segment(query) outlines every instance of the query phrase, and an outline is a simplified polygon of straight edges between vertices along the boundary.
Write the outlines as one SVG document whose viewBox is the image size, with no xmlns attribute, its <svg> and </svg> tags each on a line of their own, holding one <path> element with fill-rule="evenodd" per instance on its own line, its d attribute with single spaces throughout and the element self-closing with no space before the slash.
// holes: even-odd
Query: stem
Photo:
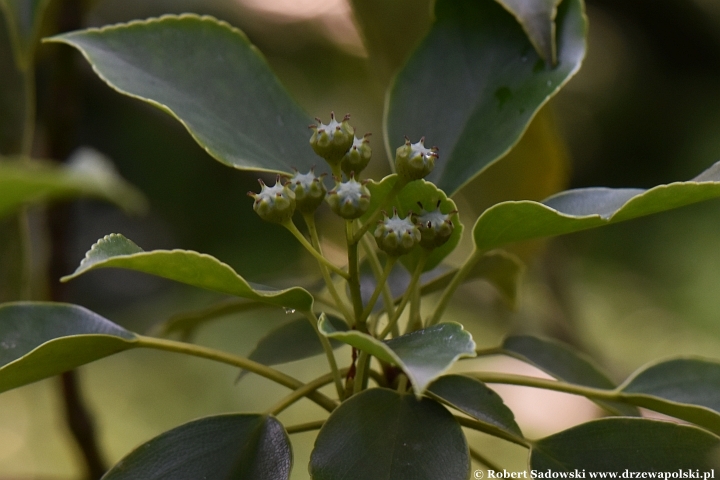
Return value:
<svg viewBox="0 0 720 480">
<path fill-rule="evenodd" d="M 388 193 L 381 201 L 373 213 L 351 238 L 353 244 L 357 244 L 363 236 L 377 221 L 387 207 L 395 198 L 400 191 L 409 183 L 407 179 L 399 177 Z"/>
<path fill-rule="evenodd" d="M 290 426 L 285 428 L 288 434 L 301 433 L 320 429 L 324 424 L 326 420 L 321 420 Z"/>
<path fill-rule="evenodd" d="M 327 268 L 323 262 L 319 262 L 319 267 L 328 291 L 336 303 L 335 307 L 340 311 L 346 320 L 346 321 L 351 322 L 352 317 L 347 307 L 340 297 Z M 303 214 L 303 217 L 308 228 L 310 235 L 312 244 L 315 250 L 324 258 L 314 217 L 312 214 Z"/>
<path fill-rule="evenodd" d="M 338 395 L 338 399 L 342 399 L 344 395 L 344 388 L 341 375 L 338 369 L 336 359 L 333 352 L 333 349 L 327 337 L 320 332 L 318 328 L 318 320 L 314 313 L 308 312 L 306 316 L 313 327 L 321 343 L 329 363 Z"/>
<path fill-rule="evenodd" d="M 398 378 L 398 384 L 397 391 L 400 393 L 405 393 L 407 389 L 408 383 L 408 377 L 404 374 L 400 374 Z"/>
<path fill-rule="evenodd" d="M 444 311 L 455 291 L 471 271 L 483 255 L 483 251 L 475 250 L 468 258 L 463 265 L 455 274 L 449 285 L 445 289 L 440 300 L 435 309 L 431 317 L 427 319 L 426 326 L 428 327 L 437 324 L 440 320 Z"/>
<path fill-rule="evenodd" d="M 361 245 L 366 255 L 366 257 L 376 278 L 379 279 L 382 274 L 383 269 L 380 263 L 379 259 L 375 250 L 367 237 L 363 236 L 361 240 Z M 394 299 L 389 285 L 385 282 L 382 292 L 384 306 L 389 319 L 394 315 L 393 305 L 394 307 Z"/>
<path fill-rule="evenodd" d="M 381 276 L 377 281 L 378 282 L 373 293 L 362 314 L 361 320 L 362 324 L 366 322 L 367 318 L 371 313 L 377 301 L 387 282 L 387 280 L 397 260 L 397 257 L 388 257 L 386 264 Z"/>
<path fill-rule="evenodd" d="M 300 387 L 268 409 L 265 413 L 275 416 L 279 415 L 283 411 L 310 393 L 334 381 L 334 374 L 331 372 L 316 379 Z M 339 371 L 339 375 L 345 375 L 349 369 L 346 368 Z"/>
<path fill-rule="evenodd" d="M 95 427 L 93 419 L 88 410 L 82 395 L 78 381 L 77 371 L 72 370 L 60 375 L 66 420 L 68 426 L 83 456 L 88 479 L 96 480 L 103 476 L 107 469 L 96 440 Z"/>
<path fill-rule="evenodd" d="M 420 289 L 416 288 L 411 292 L 410 307 L 410 313 L 406 331 L 408 333 L 418 330 L 422 328 L 422 321 L 420 312 L 421 302 Z"/>
<path fill-rule="evenodd" d="M 427 259 L 429 255 L 429 251 L 423 249 L 417 265 L 412 275 L 410 283 L 407 288 L 398 307 L 397 307 L 393 316 L 390 320 L 388 324 L 378 337 L 380 339 L 384 339 L 396 324 L 412 295 L 412 291 L 416 288 L 418 283 Z"/>
<path fill-rule="evenodd" d="M 330 262 L 319 253 L 307 240 L 290 219 L 281 224 L 291 232 L 307 251 L 313 255 L 317 260 L 335 273 L 347 279 L 349 274 Z"/>
<path fill-rule="evenodd" d="M 472 447 L 469 447 L 469 451 L 472 458 L 478 462 L 492 470 L 502 473 L 503 469 L 501 468 L 493 462 L 488 459 L 482 454 L 478 451 Z"/>
<path fill-rule="evenodd" d="M 476 430 L 505 440 L 512 443 L 528 448 L 532 448 L 532 443 L 528 440 L 511 434 L 503 430 L 485 423 L 480 422 L 471 418 L 454 415 L 455 420 L 462 426 Z"/>
<path fill-rule="evenodd" d="M 297 389 L 303 387 L 304 383 L 286 374 L 246 358 L 201 346 L 181 342 L 138 335 L 137 346 L 141 347 L 167 351 L 184 354 L 216 361 L 244 369 L 250 371 L 291 389 Z M 314 391 L 306 396 L 320 406 L 330 412 L 336 408 L 337 402 L 318 392 Z"/>
<path fill-rule="evenodd" d="M 469 372 L 465 374 L 486 383 L 506 384 L 538 388 L 556 391 L 601 400 L 622 402 L 623 400 L 617 389 L 613 390 L 600 389 L 567 383 L 559 381 L 520 375 L 491 372 Z"/>
<path fill-rule="evenodd" d="M 352 243 L 353 233 L 353 225 L 352 221 L 346 221 L 346 228 L 347 247 L 348 257 L 348 271 L 349 275 L 348 284 L 352 300 L 355 319 L 354 323 L 360 332 L 367 333 L 367 327 L 365 323 L 361 321 L 363 313 L 363 309 L 359 278 L 359 269 L 358 248 L 357 243 Z"/>
<path fill-rule="evenodd" d="M 366 373 L 368 365 L 370 359 L 369 354 L 362 350 L 357 361 L 357 368 L 356 375 L 354 381 L 353 391 L 353 395 L 359 393 L 363 390 L 367 377 Z"/>
</svg>

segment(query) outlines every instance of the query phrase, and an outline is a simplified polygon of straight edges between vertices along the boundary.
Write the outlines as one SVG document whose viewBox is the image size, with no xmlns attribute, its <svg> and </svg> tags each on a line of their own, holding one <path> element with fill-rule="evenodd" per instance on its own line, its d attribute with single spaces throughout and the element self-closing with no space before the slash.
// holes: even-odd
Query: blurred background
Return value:
<svg viewBox="0 0 720 480">
<path fill-rule="evenodd" d="M 37 66 L 37 125 L 33 155 L 65 161 L 78 147 L 91 147 L 111 159 L 122 176 L 145 193 L 151 206 L 148 215 L 130 218 L 109 204 L 80 200 L 44 210 L 52 243 L 51 292 L 56 299 L 81 304 L 131 329 L 146 333 L 176 313 L 213 304 L 219 296 L 124 271 L 98 271 L 60 287 L 55 279 L 72 271 L 91 245 L 106 233 L 122 233 L 145 249 L 180 248 L 209 253 L 230 264 L 248 280 L 280 287 L 304 280 L 312 263 L 283 229 L 261 222 L 252 211 L 247 190 L 257 190 L 256 175 L 230 170 L 203 153 L 177 121 L 147 105 L 117 94 L 100 81 L 76 51 L 61 44 L 40 45 Z M 561 189 L 586 186 L 641 187 L 691 179 L 720 158 L 720 2 L 716 0 L 586 0 L 590 27 L 588 56 L 579 74 L 544 108 L 514 153 L 465 190 L 458 199 L 463 221 L 469 228 L 483 208 L 503 199 L 541 199 Z M 497 345 L 507 333 L 535 333 L 567 341 L 595 358 L 619 381 L 646 362 L 671 355 L 690 354 L 720 358 L 720 203 L 713 201 L 672 212 L 517 248 L 528 264 L 517 307 L 510 310 L 486 284 L 474 283 L 459 295 L 450 314 L 465 322 L 480 347 Z M 305 110 L 326 120 L 329 111 L 350 112 L 358 132 L 373 132 L 375 176 L 390 172 L 381 144 L 383 98 L 389 79 L 430 22 L 430 0 L 397 0 L 392 6 L 409 20 L 381 55 L 371 38 L 364 42 L 345 0 L 53 0 L 43 26 L 43 35 L 172 13 L 192 12 L 212 15 L 244 30 Z M 235 385 L 236 370 L 159 352 L 130 351 L 79 369 L 82 392 L 95 419 L 103 461 L 114 464 L 133 447 L 172 427 L 198 417 L 220 412 L 262 410 L 269 396 L 280 396 L 284 390 L 251 375 Z M 50 379 L 0 395 L 0 480 L 83 479 L 82 459 L 64 424 L 58 379 Z M 528 437 L 547 435 L 600 414 L 592 403 L 564 395 L 499 387 Z M 200 329 L 194 341 L 245 355 L 267 331 L 290 319 L 282 312 L 264 310 L 256 314 L 219 319 Z M 524 468 L 524 452 L 478 434 L 470 438 L 508 468 Z M 314 433 L 294 435 L 295 479 L 304 479 Z M 325 365 L 322 357 L 282 367 L 287 373 L 309 379 Z M 280 417 L 291 425 L 322 413 L 303 402 Z M 9 266 L 0 261 L 0 301 L 15 299 Z M 7 222 L 0 224 L 0 255 L 7 259 L 14 246 Z M 533 374 L 532 370 L 505 359 L 482 365 Z M 384 1 L 357 0 L 365 8 L 383 8 Z M 457 262 L 469 248 L 465 244 L 453 258 Z M 273 252 L 295 250 L 297 259 Z"/>
</svg>

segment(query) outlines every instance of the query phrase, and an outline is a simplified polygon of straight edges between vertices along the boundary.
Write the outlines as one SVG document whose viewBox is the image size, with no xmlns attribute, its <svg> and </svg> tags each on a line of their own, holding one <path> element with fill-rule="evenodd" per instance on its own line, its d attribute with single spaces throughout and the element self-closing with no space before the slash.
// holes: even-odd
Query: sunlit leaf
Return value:
<svg viewBox="0 0 720 480">
<path fill-rule="evenodd" d="M 555 33 L 555 26 L 554 21 L 557 11 L 557 6 L 562 0 L 536 0 L 532 1 L 522 0 L 496 0 L 515 16 L 520 23 L 539 54 L 544 60 L 549 61 L 554 64 L 556 58 Z"/>
<path fill-rule="evenodd" d="M 720 438 L 708 432 L 695 427 L 641 418 L 606 418 L 585 423 L 534 442 L 530 455 L 529 469 L 546 472 L 572 472 L 576 469 L 588 472 L 614 472 L 620 474 L 628 470 L 632 472 L 677 472 L 682 469 L 701 470 L 717 467 Z"/>
<path fill-rule="evenodd" d="M 134 450 L 103 476 L 103 480 L 158 480 L 162 479 L 185 480 L 212 479 L 281 480 L 289 478 L 292 465 L 292 455 L 290 443 L 283 426 L 273 417 L 257 414 L 228 414 L 208 417 L 193 421 L 163 433 Z"/>
<path fill-rule="evenodd" d="M 519 23 L 508 11 L 492 0 L 438 0 L 435 6 L 435 24 L 399 74 L 390 92 L 386 117 L 387 131 L 387 146 L 389 151 L 402 144 L 403 136 L 408 136 L 414 142 L 424 135 L 428 145 L 437 145 L 440 150 L 440 158 L 428 179 L 450 194 L 454 194 L 483 170 L 506 153 L 520 138 L 538 109 L 563 86 L 578 69 L 585 53 L 586 24 L 581 0 L 566 0 L 559 8 L 557 17 L 558 61 L 556 66 L 550 67 L 539 57 Z"/>
<path fill-rule="evenodd" d="M 510 336 L 503 341 L 502 349 L 503 353 L 533 365 L 559 380 L 588 387 L 611 390 L 616 388 L 616 384 L 592 361 L 568 346 L 559 342 L 530 336 Z M 640 415 L 635 407 L 618 402 L 596 401 L 599 405 L 617 414 L 633 416 Z"/>
<path fill-rule="evenodd" d="M 291 165 L 305 171 L 318 162 L 309 144 L 308 124 L 313 122 L 293 101 L 270 69 L 266 61 L 241 31 L 211 17 L 187 14 L 179 16 L 167 15 L 163 17 L 102 28 L 73 32 L 53 37 L 49 41 L 66 43 L 80 50 L 103 80 L 119 92 L 147 102 L 172 115 L 184 125 L 196 141 L 214 158 L 227 165 L 241 169 L 289 172 Z"/>
<path fill-rule="evenodd" d="M 474 244 L 480 250 L 488 250 L 519 241 L 560 235 L 619 222 L 711 199 L 720 196 L 720 163 L 716 163 L 693 180 L 657 186 L 648 190 L 636 189 L 586 188 L 566 191 L 546 199 L 542 203 L 529 201 L 504 202 L 487 209 L 477 221 L 473 229 Z"/>
<path fill-rule="evenodd" d="M 229 266 L 208 255 L 186 250 L 158 250 L 146 252 L 124 236 L 116 233 L 104 237 L 94 244 L 73 274 L 63 277 L 61 281 L 67 281 L 92 270 L 111 267 L 127 269 L 146 273 L 202 288 L 300 311 L 308 311 L 312 308 L 313 298 L 306 290 L 297 287 L 281 290 L 275 290 L 252 286 Z"/>
<path fill-rule="evenodd" d="M 382 479 L 405 480 L 466 480 L 469 474 L 470 462 L 467 443 L 459 425 L 449 412 L 435 401 L 425 398 L 419 400 L 411 395 L 403 395 L 391 390 L 376 388 L 361 392 L 340 405 L 331 415 L 318 434 L 310 463 L 310 474 L 314 480 L 373 480 Z"/>
<path fill-rule="evenodd" d="M 411 382 L 416 395 L 420 396 L 430 383 L 449 369 L 460 357 L 475 357 L 475 344 L 470 334 L 463 329 L 462 325 L 455 323 L 444 323 L 413 332 L 387 341 L 381 341 L 367 334 L 355 330 L 344 332 L 336 330 L 329 321 L 323 318 L 319 323 L 320 331 L 328 337 L 345 343 L 403 369 Z"/>
<path fill-rule="evenodd" d="M 402 218 L 412 213 L 418 214 L 424 209 L 428 211 L 439 209 L 442 213 L 446 214 L 457 210 L 455 203 L 433 184 L 424 180 L 418 180 L 410 183 L 401 191 L 387 209 L 387 215 L 393 215 L 393 208 L 397 208 L 398 213 Z M 460 222 L 458 214 L 450 216 L 455 228 L 448 242 L 432 251 L 427 259 L 423 272 L 434 268 L 448 255 L 454 250 L 460 240 L 464 226 Z M 371 202 L 368 212 L 376 210 L 382 200 L 390 191 L 397 180 L 397 175 L 394 174 L 386 177 L 381 182 L 371 182 L 366 185 L 371 193 Z M 400 257 L 400 261 L 410 272 L 414 271 L 422 253 L 422 247 L 416 246 L 411 252 Z M 374 228 L 369 231 L 373 232 Z"/>
<path fill-rule="evenodd" d="M 0 306 L 0 392 L 16 388 L 52 376 L 124 350 L 136 347 L 136 335 L 116 325 L 104 318 L 80 306 L 66 304 L 34 302 L 6 303 Z"/>
<path fill-rule="evenodd" d="M 522 437 L 521 431 L 515 420 L 513 412 L 505 405 L 501 397 L 481 381 L 462 375 L 446 375 L 437 379 L 429 386 L 428 391 L 462 412 L 492 427 L 518 437 Z"/>
<path fill-rule="evenodd" d="M 716 433 L 720 433 L 720 363 L 709 359 L 691 358 L 679 358 L 659 362 L 642 368 L 628 379 L 621 388 L 622 397 L 633 404 L 698 424 Z"/>
<path fill-rule="evenodd" d="M 147 204 L 143 195 L 119 176 L 109 161 L 99 154 L 90 150 L 84 150 L 71 157 L 68 163 L 60 165 L 48 162 L 22 160 L 0 161 L 0 216 L 6 215 L 15 211 L 23 205 L 83 197 L 97 198 L 111 202 L 130 212 L 138 213 L 146 210 Z"/>
</svg>

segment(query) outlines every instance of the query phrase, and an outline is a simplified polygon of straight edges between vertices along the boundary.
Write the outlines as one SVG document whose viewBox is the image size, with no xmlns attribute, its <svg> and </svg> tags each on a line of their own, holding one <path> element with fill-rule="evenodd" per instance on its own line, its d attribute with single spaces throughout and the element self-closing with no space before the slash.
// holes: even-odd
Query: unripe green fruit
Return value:
<svg viewBox="0 0 720 480">
<path fill-rule="evenodd" d="M 294 192 L 296 205 L 297 210 L 303 213 L 312 213 L 318 208 L 324 199 L 327 193 L 326 188 L 321 178 L 324 174 L 319 177 L 315 176 L 313 168 L 306 174 L 301 174 L 297 171 L 286 185 Z"/>
<path fill-rule="evenodd" d="M 406 143 L 397 149 L 395 163 L 397 172 L 399 176 L 411 181 L 423 178 L 433 171 L 435 160 L 438 158 L 437 147 L 425 148 L 424 143 L 425 138 L 423 137 L 416 144 L 411 144 L 410 140 L 406 137 Z"/>
<path fill-rule="evenodd" d="M 331 121 L 326 125 L 322 123 L 320 119 L 316 118 L 319 124 L 309 126 L 314 130 L 309 142 L 316 154 L 323 158 L 332 166 L 337 165 L 345 154 L 353 145 L 354 135 L 354 128 L 348 123 L 349 115 L 345 116 L 341 123 L 335 120 L 334 112 L 331 112 Z"/>
<path fill-rule="evenodd" d="M 379 248 L 386 253 L 391 256 L 397 257 L 409 253 L 412 249 L 421 239 L 421 235 L 416 225 L 411 221 L 410 216 L 401 219 L 395 210 L 393 217 L 388 218 L 386 215 L 385 220 L 380 222 L 374 233 L 376 242 Z"/>
<path fill-rule="evenodd" d="M 356 219 L 363 215 L 369 207 L 370 203 L 370 193 L 363 183 L 357 181 L 352 177 L 346 182 L 339 182 L 336 178 L 336 185 L 334 189 L 328 192 L 327 201 L 334 213 L 346 219 Z"/>
<path fill-rule="evenodd" d="M 358 174 L 362 172 L 367 166 L 371 158 L 372 152 L 370 147 L 368 138 L 371 134 L 367 133 L 362 139 L 355 138 L 351 147 L 343 157 L 342 157 L 340 165 L 343 172 L 349 176 L 353 173 Z"/>
<path fill-rule="evenodd" d="M 276 183 L 273 187 L 269 187 L 260 179 L 258 180 L 262 188 L 260 193 L 248 192 L 248 195 L 254 198 L 253 210 L 264 220 L 275 223 L 282 223 L 291 219 L 296 207 L 295 193 L 286 184 L 284 187 L 280 182 L 280 174 L 276 179 Z"/>
<path fill-rule="evenodd" d="M 420 244 L 423 248 L 431 250 L 445 244 L 450 238 L 454 230 L 454 225 L 449 217 L 458 212 L 453 211 L 448 214 L 443 214 L 439 209 L 440 202 L 438 202 L 436 210 L 428 212 L 424 210 L 419 214 L 413 216 L 421 235 Z"/>
</svg>

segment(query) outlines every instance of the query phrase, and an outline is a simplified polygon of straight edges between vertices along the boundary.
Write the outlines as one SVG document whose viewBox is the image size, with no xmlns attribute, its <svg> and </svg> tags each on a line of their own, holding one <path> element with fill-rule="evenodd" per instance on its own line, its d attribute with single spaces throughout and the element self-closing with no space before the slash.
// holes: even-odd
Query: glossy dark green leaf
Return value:
<svg viewBox="0 0 720 480">
<path fill-rule="evenodd" d="M 343 332 L 335 329 L 329 321 L 321 319 L 319 323 L 319 330 L 328 337 L 345 343 L 403 369 L 411 382 L 416 395 L 420 396 L 432 381 L 447 371 L 459 358 L 475 356 L 475 343 L 469 333 L 463 329 L 462 325 L 455 323 L 444 323 L 413 332 L 387 341 L 381 341 L 367 334 L 355 330 Z"/>
<path fill-rule="evenodd" d="M 90 197 L 105 200 L 116 204 L 129 212 L 139 213 L 146 210 L 147 203 L 142 193 L 123 180 L 105 158 L 92 150 L 84 150 L 73 156 L 69 162 L 61 165 L 48 162 L 11 160 L 0 162 L 0 216 L 7 215 L 24 205 L 83 197 Z"/>
<path fill-rule="evenodd" d="M 5 391 L 52 376 L 124 350 L 136 347 L 136 335 L 116 325 L 104 318 L 80 306 L 56 303 L 30 302 L 18 302 L 0 305 L 0 392 Z"/>
<path fill-rule="evenodd" d="M 529 201 L 504 202 L 487 209 L 477 221 L 473 229 L 473 236 L 476 249 L 487 250 L 518 241 L 560 235 L 619 222 L 680 207 L 720 196 L 720 161 L 692 180 L 657 186 L 649 190 L 635 189 L 586 188 L 566 191 L 546 199 L 542 203 Z"/>
<path fill-rule="evenodd" d="M 50 0 L 0 0 L 0 8 L 5 16 L 15 57 L 16 64 L 22 69 L 27 69 L 32 63 L 35 45 L 41 25 L 44 12 Z"/>
<path fill-rule="evenodd" d="M 520 138 L 538 109 L 565 84 L 578 69 L 585 53 L 586 23 L 581 0 L 566 0 L 559 8 L 557 17 L 558 61 L 556 66 L 550 67 L 539 57 L 522 28 L 513 15 L 493 0 L 437 0 L 435 7 L 436 23 L 398 75 L 389 95 L 386 117 L 388 150 L 394 152 L 406 135 L 414 142 L 425 135 L 427 144 L 439 146 L 440 157 L 428 179 L 452 195 L 492 163 L 507 153 Z"/>
<path fill-rule="evenodd" d="M 558 433 L 535 442 L 530 453 L 530 469 L 545 472 L 572 472 L 576 469 L 588 472 L 646 472 L 673 472 L 677 474 L 679 470 L 690 469 L 694 472 L 698 469 L 702 471 L 717 467 L 720 448 L 720 438 L 708 432 L 695 427 L 641 418 L 606 418 L 589 422 Z"/>
<path fill-rule="evenodd" d="M 67 43 L 80 50 L 103 80 L 118 92 L 146 101 L 172 115 L 183 124 L 198 143 L 212 156 L 224 164 L 241 169 L 289 172 L 291 165 L 305 171 L 318 162 L 309 144 L 310 133 L 307 127 L 313 121 L 293 101 L 270 69 L 265 60 L 241 31 L 213 18 L 187 14 L 179 16 L 166 15 L 161 18 L 69 33 L 53 37 L 50 41 Z"/>
<path fill-rule="evenodd" d="M 524 271 L 524 265 L 514 254 L 498 250 L 485 253 L 467 276 L 467 280 L 482 279 L 494 286 L 511 308 L 516 304 L 520 279 Z M 421 293 L 426 294 L 444 289 L 450 282 L 458 269 L 450 269 L 425 282 L 421 288 Z"/>
<path fill-rule="evenodd" d="M 496 392 L 489 388 L 481 381 L 462 375 L 446 375 L 437 379 L 429 386 L 428 391 L 462 412 L 488 425 L 518 437 L 522 437 L 522 433 L 515 420 L 513 412 L 505 405 L 502 399 Z"/>
<path fill-rule="evenodd" d="M 92 246 L 74 273 L 60 279 L 67 281 L 91 270 L 110 267 L 121 268 L 143 272 L 194 286 L 287 308 L 308 311 L 312 308 L 313 298 L 306 290 L 298 287 L 282 290 L 273 290 L 251 285 L 230 267 L 211 256 L 192 251 L 180 250 L 158 250 L 146 252 L 124 236 L 116 233 L 105 236 Z"/>
<path fill-rule="evenodd" d="M 318 434 L 310 463 L 310 474 L 314 480 L 376 480 L 381 479 L 404 480 L 466 480 L 469 474 L 470 462 L 467 443 L 459 425 L 448 411 L 435 401 L 425 398 L 419 400 L 411 395 L 403 395 L 391 390 L 376 388 L 361 392 L 340 405 L 331 415 Z"/>
<path fill-rule="evenodd" d="M 445 214 L 457 210 L 456 204 L 433 184 L 424 180 L 420 180 L 409 183 L 398 195 L 387 209 L 387 214 L 392 215 L 393 208 L 397 208 L 399 216 L 404 217 L 411 213 L 420 213 L 423 208 L 431 212 L 437 208 Z M 460 222 L 458 214 L 453 214 L 451 218 L 455 228 L 448 242 L 432 251 L 428 257 L 423 272 L 434 268 L 455 249 L 462 235 L 463 226 Z M 394 174 L 386 177 L 380 182 L 371 182 L 366 185 L 371 193 L 371 201 L 369 212 L 375 211 L 382 200 L 390 191 L 397 180 L 397 175 Z M 422 247 L 417 246 L 409 253 L 400 257 L 400 261 L 410 272 L 414 271 L 422 254 Z M 374 233 L 374 227 L 369 231 Z"/>
<path fill-rule="evenodd" d="M 561 0 L 536 0 L 532 1 L 522 0 L 496 0 L 515 16 L 518 21 L 522 26 L 535 48 L 543 59 L 554 64 L 556 59 L 556 49 L 555 40 L 556 35 L 554 22 L 557 11 L 557 6 Z"/>
<path fill-rule="evenodd" d="M 660 362 L 642 368 L 628 379 L 621 388 L 622 397 L 633 404 L 647 408 L 697 424 L 716 433 L 720 433 L 720 363 L 709 359 L 691 358 L 678 358 Z"/>
<path fill-rule="evenodd" d="M 208 417 L 193 421 L 168 431 L 140 446 L 124 458 L 104 476 L 102 480 L 158 480 L 162 479 L 185 480 L 212 479 L 235 480 L 281 480 L 289 478 L 292 465 L 292 455 L 290 443 L 284 428 L 275 418 L 258 414 L 228 414 Z"/>
<path fill-rule="evenodd" d="M 260 340 L 248 357 L 249 359 L 268 366 L 286 363 L 303 359 L 322 354 L 324 350 L 315 330 L 306 318 L 299 318 L 286 323 L 272 330 Z M 328 320 L 336 331 L 348 331 L 348 326 L 344 321 L 334 316 L 327 316 Z M 342 342 L 329 340 L 334 349 L 343 346 Z"/>
<path fill-rule="evenodd" d="M 502 349 L 503 353 L 533 365 L 559 380 L 588 387 L 611 390 L 616 388 L 616 384 L 592 361 L 568 346 L 559 342 L 530 336 L 510 336 L 503 342 Z M 633 406 L 615 402 L 597 401 L 596 403 L 617 414 L 634 416 L 639 414 L 638 410 Z"/>
</svg>

